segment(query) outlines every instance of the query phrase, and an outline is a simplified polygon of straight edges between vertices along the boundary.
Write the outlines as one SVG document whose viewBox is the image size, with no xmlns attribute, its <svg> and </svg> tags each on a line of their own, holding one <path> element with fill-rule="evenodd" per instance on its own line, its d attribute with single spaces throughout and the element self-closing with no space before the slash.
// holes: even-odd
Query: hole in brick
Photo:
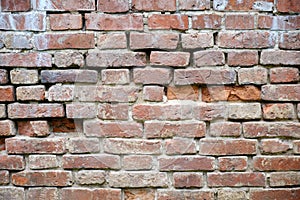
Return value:
<svg viewBox="0 0 300 200">
<path fill-rule="evenodd" d="M 214 32 L 216 33 L 213 33 L 214 45 L 217 45 L 218 32 Z"/>
<path fill-rule="evenodd" d="M 61 119 L 53 119 L 49 121 L 51 128 L 52 126 L 52 131 L 55 133 L 65 133 L 78 132 L 82 132 L 83 128 L 82 127 L 82 120 L 77 120 L 65 118 Z"/>
</svg>

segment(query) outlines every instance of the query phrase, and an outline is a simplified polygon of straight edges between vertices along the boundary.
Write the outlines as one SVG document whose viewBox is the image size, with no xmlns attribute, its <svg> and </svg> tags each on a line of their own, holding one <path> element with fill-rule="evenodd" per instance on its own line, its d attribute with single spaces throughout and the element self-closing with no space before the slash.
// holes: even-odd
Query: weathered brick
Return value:
<svg viewBox="0 0 300 200">
<path fill-rule="evenodd" d="M 14 87 L 12 86 L 0 86 L 0 94 L 1 92 L 0 101 L 1 102 L 14 101 L 15 97 L 14 96 L 15 91 L 14 93 Z"/>
<path fill-rule="evenodd" d="M 119 15 L 105 14 L 91 13 L 87 13 L 89 14 L 85 14 L 86 25 L 86 29 L 89 30 L 98 30 L 109 31 L 124 30 L 122 31 L 129 30 L 143 30 L 143 16 L 140 14 L 127 14 Z"/>
<path fill-rule="evenodd" d="M 34 84 L 38 83 L 38 71 L 36 70 L 28 70 L 14 69 L 10 71 L 10 78 L 12 83 L 15 84 Z"/>
<path fill-rule="evenodd" d="M 236 73 L 234 70 L 227 68 L 201 68 L 199 69 L 176 69 L 174 73 L 174 83 L 177 85 L 182 85 L 201 84 L 230 84 L 235 83 L 236 79 Z"/>
<path fill-rule="evenodd" d="M 33 34 L 31 33 L 7 33 L 9 34 L 5 34 L 4 37 L 3 41 L 6 48 L 11 49 L 32 49 L 33 47 L 32 42 L 31 44 L 31 40 L 33 36 Z"/>
<path fill-rule="evenodd" d="M 296 186 L 300 184 L 300 173 L 298 172 L 275 172 L 270 174 L 270 185 L 271 187 L 292 186 Z"/>
<path fill-rule="evenodd" d="M 179 0 L 178 5 L 179 9 L 182 10 L 197 10 L 197 11 L 201 10 L 205 10 L 210 8 L 210 2 L 206 0 Z"/>
<path fill-rule="evenodd" d="M 119 122 L 117 121 L 113 122 L 109 122 L 97 120 L 92 120 L 90 121 L 85 121 L 84 124 L 84 132 L 87 136 L 100 137 L 129 137 L 127 138 L 134 137 L 141 137 L 143 132 L 141 124 L 136 122 L 127 122 L 129 121 L 123 122 Z"/>
<path fill-rule="evenodd" d="M 48 11 L 91 11 L 95 10 L 95 1 L 91 0 L 80 0 L 76 1 L 72 0 L 46 0 L 48 1 L 40 0 L 32 0 L 33 9 L 37 10 Z"/>
<path fill-rule="evenodd" d="M 49 18 L 50 22 L 50 26 L 51 30 L 72 30 L 81 29 L 82 27 L 82 16 L 79 14 L 51 14 Z"/>
<path fill-rule="evenodd" d="M 214 50 L 208 50 L 204 51 L 198 51 L 194 53 L 194 60 L 195 66 L 199 67 L 206 66 L 213 66 L 224 65 L 225 63 L 225 57 L 223 52 L 222 51 Z"/>
<path fill-rule="evenodd" d="M 288 171 L 299 170 L 300 168 L 300 157 L 298 156 L 255 156 L 253 160 L 253 166 L 255 170 L 262 171 Z"/>
<path fill-rule="evenodd" d="M 164 29 L 171 30 L 169 29 L 176 30 L 187 30 L 188 28 L 188 17 L 187 15 L 173 14 L 153 14 L 148 17 L 148 23 L 149 29 Z"/>
<path fill-rule="evenodd" d="M 52 65 L 51 58 L 51 54 L 45 53 L 6 53 L 4 54 L 0 54 L 0 66 L 13 67 L 17 66 L 20 67 L 51 67 Z"/>
<path fill-rule="evenodd" d="M 161 154 L 162 150 L 162 146 L 161 141 L 157 140 L 153 140 L 135 139 L 105 139 L 103 142 L 104 146 L 104 150 L 106 153 L 117 154 L 151 154 L 149 155 L 157 154 Z"/>
<path fill-rule="evenodd" d="M 9 175 L 9 171 L 4 170 L 0 170 L 0 185 L 5 185 L 9 184 L 10 180 Z"/>
<path fill-rule="evenodd" d="M 95 153 L 100 151 L 100 143 L 98 139 L 90 138 L 70 138 L 68 142 L 67 143 L 67 147 L 69 152 L 72 153 Z"/>
<path fill-rule="evenodd" d="M 258 52 L 256 51 L 231 51 L 227 53 L 229 54 L 228 55 L 227 62 L 229 66 L 250 66 L 257 65 L 258 63 L 259 58 L 258 57 Z"/>
<path fill-rule="evenodd" d="M 156 193 L 154 189 L 148 188 L 145 188 L 141 189 L 125 189 L 124 192 L 124 199 L 127 200 L 142 199 L 153 200 L 155 199 L 155 195 Z"/>
<path fill-rule="evenodd" d="M 26 101 L 32 100 L 33 101 L 40 101 L 45 99 L 45 86 L 41 85 L 36 85 L 38 86 L 24 86 L 18 87 L 16 88 L 16 92 L 17 100 Z"/>
<path fill-rule="evenodd" d="M 158 173 L 154 172 L 111 172 L 109 175 L 108 180 L 109 184 L 111 187 L 130 188 L 152 187 L 167 187 L 169 182 L 167 175 L 167 173 L 159 172 Z"/>
<path fill-rule="evenodd" d="M 92 52 L 88 53 L 86 60 L 86 65 L 89 67 L 106 67 L 104 68 L 111 67 L 120 67 L 141 66 L 145 66 L 146 64 L 146 54 L 142 52 L 117 51 L 116 50 L 114 51 L 108 51 Z"/>
<path fill-rule="evenodd" d="M 127 41 L 125 33 L 120 33 L 104 34 L 102 33 L 97 35 L 97 48 L 102 49 L 125 49 L 127 46 Z"/>
<path fill-rule="evenodd" d="M 214 42 L 213 39 L 213 34 L 211 33 L 193 33 L 191 34 L 183 34 L 181 35 L 181 39 L 182 47 L 185 49 L 192 49 L 203 48 L 212 47 Z"/>
<path fill-rule="evenodd" d="M 77 183 L 81 185 L 90 185 L 99 184 L 99 185 L 104 183 L 105 181 L 105 173 L 104 171 L 94 170 L 80 170 L 80 171 L 76 173 L 76 179 L 75 177 L 76 183 Z"/>
<path fill-rule="evenodd" d="M 243 1 L 227 0 L 226 1 L 220 0 L 214 0 L 213 3 L 213 7 L 215 10 L 224 11 L 250 11 L 254 10 L 261 11 L 272 11 L 273 9 L 273 0 L 260 0 L 262 1 L 252 0 Z"/>
<path fill-rule="evenodd" d="M 221 15 L 213 14 L 204 14 L 200 15 L 196 15 L 192 17 L 192 28 L 195 29 L 221 29 L 221 23 L 222 17 Z"/>
<path fill-rule="evenodd" d="M 300 49 L 300 33 L 298 32 L 290 32 L 286 33 L 282 33 L 279 42 L 279 47 L 283 49 Z"/>
<path fill-rule="evenodd" d="M 222 104 L 216 103 L 199 103 L 201 104 L 197 104 L 194 109 L 194 114 L 196 119 L 206 121 L 211 121 L 217 119 L 222 119 L 227 118 L 228 112 L 227 106 L 221 103 Z"/>
<path fill-rule="evenodd" d="M 45 31 L 46 29 L 46 13 L 42 12 L 27 12 L 23 13 L 19 13 L 15 14 L 9 13 L 1 13 L 0 16 L 0 29 L 4 30 L 8 30 L 29 31 Z"/>
<path fill-rule="evenodd" d="M 62 158 L 62 167 L 65 169 L 116 169 L 120 169 L 120 158 L 119 156 L 103 154 L 90 154 L 86 155 L 64 155 Z"/>
<path fill-rule="evenodd" d="M 286 188 L 284 189 L 256 189 L 250 190 L 250 199 L 252 200 L 271 199 L 280 199 L 293 200 L 297 200 L 300 194 L 300 190 L 298 189 L 290 189 Z"/>
<path fill-rule="evenodd" d="M 72 101 L 74 98 L 74 89 L 75 89 L 73 85 L 53 85 L 55 86 L 51 86 L 48 91 L 47 96 L 46 98 L 50 101 Z"/>
<path fill-rule="evenodd" d="M 235 199 L 235 200 L 242 199 L 247 199 L 247 196 L 246 191 L 242 190 L 243 191 L 238 190 L 226 189 L 221 189 L 223 190 L 218 190 L 217 194 L 218 198 L 218 200 L 222 200 Z"/>
<path fill-rule="evenodd" d="M 55 155 L 30 155 L 29 158 L 29 168 L 32 169 L 48 169 L 55 168 L 59 166 L 58 163 L 57 159 Z"/>
<path fill-rule="evenodd" d="M 241 135 L 242 127 L 240 123 L 234 122 L 216 122 L 210 124 L 210 130 L 209 134 L 210 136 L 219 137 L 227 137 L 229 136 L 234 137 L 238 137 Z"/>
<path fill-rule="evenodd" d="M 243 156 L 238 156 L 240 157 L 222 157 L 218 158 L 219 166 L 219 170 L 222 171 L 245 171 L 247 168 L 247 161 L 248 161 L 247 157 Z"/>
<path fill-rule="evenodd" d="M 263 15 L 259 15 L 258 18 L 258 25 L 257 25 L 259 29 L 281 30 L 296 30 L 300 28 L 300 22 L 299 24 L 300 17 L 298 16 L 291 16 L 293 15 L 287 16 L 281 16 Z"/>
<path fill-rule="evenodd" d="M 278 0 L 276 6 L 278 11 L 280 12 L 299 13 L 300 11 L 300 7 L 299 2 L 296 1 L 298 0 Z"/>
<path fill-rule="evenodd" d="M 252 155 L 256 154 L 256 149 L 257 143 L 255 140 L 235 139 L 230 139 L 226 140 L 220 139 L 210 139 L 204 138 L 206 139 L 201 139 L 199 145 L 200 145 L 199 154 L 204 155 Z"/>
<path fill-rule="evenodd" d="M 260 61 L 261 64 L 266 65 L 299 65 L 300 63 L 300 52 L 295 51 L 271 50 L 265 50 L 267 51 L 262 51 Z"/>
<path fill-rule="evenodd" d="M 154 101 L 159 102 L 163 101 L 164 91 L 164 87 L 158 86 L 144 86 L 143 89 L 143 96 L 144 100 L 149 101 Z"/>
<path fill-rule="evenodd" d="M 180 157 L 170 157 L 160 158 L 158 159 L 159 163 L 159 170 L 162 171 L 213 171 L 214 169 L 214 163 L 215 159 L 213 157 L 195 156 L 182 156 Z"/>
<path fill-rule="evenodd" d="M 6 84 L 8 81 L 8 74 L 7 70 L 3 69 L 0 69 L 0 84 Z"/>
<path fill-rule="evenodd" d="M 21 186 L 70 186 L 72 183 L 72 176 L 71 172 L 61 171 L 46 171 L 48 172 L 43 171 L 37 172 L 39 171 L 31 172 L 27 171 L 23 171 L 12 175 L 12 182 L 14 185 Z"/>
<path fill-rule="evenodd" d="M 248 48 L 254 49 L 261 48 L 265 48 L 274 47 L 275 43 L 276 35 L 272 33 L 268 32 L 255 31 L 239 32 L 225 31 L 227 32 L 222 31 L 224 32 L 219 32 L 218 37 L 218 43 L 219 47 L 230 48 L 237 48 L 241 49 Z"/>
<path fill-rule="evenodd" d="M 261 85 L 266 84 L 268 79 L 268 71 L 266 68 L 260 67 L 254 67 L 250 68 L 242 68 L 238 69 L 238 81 L 240 85 L 250 84 Z"/>
<path fill-rule="evenodd" d="M 144 124 L 144 133 L 147 138 L 162 138 L 177 137 L 197 138 L 204 137 L 205 135 L 206 129 L 206 125 L 204 122 L 194 121 L 171 122 L 158 122 L 146 121 Z"/>
<path fill-rule="evenodd" d="M 77 119 L 86 118 L 94 118 L 97 116 L 97 112 L 96 105 L 95 103 L 73 103 L 71 104 L 67 104 L 66 107 L 66 114 L 67 118 L 73 118 Z"/>
<path fill-rule="evenodd" d="M 177 188 L 199 188 L 203 187 L 203 179 L 204 181 L 203 175 L 202 173 L 190 172 L 175 172 L 173 175 L 174 183 L 174 187 Z"/>
<path fill-rule="evenodd" d="M 196 143 L 193 139 L 179 138 L 175 138 L 173 139 L 169 139 L 165 140 L 165 144 L 164 147 L 167 155 L 176 155 L 190 154 L 194 154 L 197 152 L 196 147 Z"/>
<path fill-rule="evenodd" d="M 297 140 L 293 141 L 293 152 L 296 154 L 300 154 L 300 140 Z"/>
<path fill-rule="evenodd" d="M 31 7 L 31 1 L 29 0 L 4 0 L 2 1 L 1 2 L 1 10 L 4 11 L 14 11 L 12 12 L 19 11 L 29 11 Z"/>
<path fill-rule="evenodd" d="M 44 83 L 64 83 L 68 82 L 83 83 L 96 83 L 98 80 L 98 75 L 97 71 L 93 70 L 81 70 L 72 69 L 68 70 L 42 70 L 41 73 L 41 82 Z"/>
<path fill-rule="evenodd" d="M 160 200 L 167 200 L 186 199 L 200 199 L 213 200 L 214 198 L 214 193 L 210 191 L 204 190 L 201 191 L 197 190 L 158 190 L 158 195 L 157 199 Z"/>
<path fill-rule="evenodd" d="M 225 28 L 229 30 L 232 29 L 250 29 L 254 29 L 254 15 L 244 14 L 227 14 L 225 18 Z"/>
<path fill-rule="evenodd" d="M 66 51 L 62 52 L 55 52 L 54 55 L 54 63 L 57 67 L 62 68 L 70 67 L 75 66 L 83 67 L 84 65 L 84 58 L 82 54 L 78 52 L 71 52 Z"/>
<path fill-rule="evenodd" d="M 263 118 L 266 119 L 272 120 L 285 119 L 290 119 L 295 118 L 295 116 L 293 104 L 288 103 L 284 103 L 282 104 L 263 104 L 262 108 L 263 110 Z"/>
<path fill-rule="evenodd" d="M 166 66 L 174 67 L 187 66 L 189 65 L 190 53 L 186 52 L 168 52 L 152 51 L 150 55 L 150 61 L 151 65 Z"/>
<path fill-rule="evenodd" d="M 275 139 L 266 139 L 261 141 L 260 147 L 262 154 L 270 154 L 283 153 L 291 149 L 291 147 L 288 143 L 280 141 L 281 140 Z"/>
<path fill-rule="evenodd" d="M 79 188 L 63 188 L 61 194 L 61 200 L 72 200 L 85 199 L 89 200 L 92 199 L 99 199 L 99 198 L 115 200 L 120 200 L 121 198 L 121 190 L 119 189 L 115 189 L 101 188 L 97 189 Z"/>
<path fill-rule="evenodd" d="M 16 135 L 16 130 L 14 122 L 10 120 L 1 120 L 0 123 L 0 136 L 12 136 Z"/>
<path fill-rule="evenodd" d="M 59 138 L 49 138 L 45 139 L 45 138 L 40 139 L 32 138 L 25 138 L 27 139 L 21 138 L 9 138 L 7 139 L 6 140 L 6 149 L 9 154 L 45 154 L 49 153 L 54 154 L 61 154 L 66 152 L 66 146 L 65 144 L 66 140 Z"/>
<path fill-rule="evenodd" d="M 129 105 L 127 104 L 99 104 L 98 107 L 98 118 L 103 119 L 120 120 L 128 120 L 129 116 Z"/>
<path fill-rule="evenodd" d="M 240 119 L 247 120 L 256 119 L 260 119 L 262 114 L 261 107 L 260 103 L 234 103 L 228 105 L 228 118 L 231 119 Z"/>
<path fill-rule="evenodd" d="M 6 118 L 7 114 L 6 113 L 6 105 L 4 104 L 0 104 L 0 118 Z"/>
<path fill-rule="evenodd" d="M 1 155 L 0 158 L 0 169 L 13 170 L 23 170 L 25 167 L 25 162 L 23 156 L 6 155 Z"/>
<path fill-rule="evenodd" d="M 227 173 L 208 173 L 207 181 L 209 187 L 239 187 L 246 186 L 251 187 L 266 186 L 266 178 L 264 174 L 263 173 L 255 172 L 238 172 L 240 173 L 233 172 L 229 172 Z"/>
<path fill-rule="evenodd" d="M 160 85 L 169 84 L 171 81 L 171 71 L 170 69 L 160 68 L 135 68 L 133 71 L 133 78 L 135 83 L 146 84 L 162 84 Z"/>
<path fill-rule="evenodd" d="M 198 100 L 199 96 L 199 88 L 196 86 L 169 86 L 167 89 L 167 98 L 170 100 L 176 99 L 183 100 Z"/>
<path fill-rule="evenodd" d="M 129 84 L 130 80 L 130 73 L 128 69 L 106 69 L 101 71 L 102 82 L 105 84 L 111 84 L 122 85 Z"/>
<path fill-rule="evenodd" d="M 38 187 L 34 188 L 29 188 L 27 191 L 27 199 L 44 200 L 57 200 L 58 198 L 58 192 L 56 188 L 44 187 Z"/>
<path fill-rule="evenodd" d="M 298 68 L 284 67 L 279 67 L 275 68 L 271 68 L 270 71 L 270 82 L 273 83 L 282 83 L 297 82 L 300 80 L 299 73 L 299 72 Z"/>
<path fill-rule="evenodd" d="M 133 10 L 144 11 L 175 11 L 176 9 L 176 0 L 167 0 L 163 1 L 157 0 L 132 0 L 132 8 Z"/>
<path fill-rule="evenodd" d="M 97 6 L 97 10 L 103 12 L 108 13 L 112 13 L 125 12 L 129 11 L 129 1 L 127 0 L 116 0 L 106 1 L 98 0 Z"/>
<path fill-rule="evenodd" d="M 50 129 L 49 125 L 47 121 L 20 121 L 16 124 L 18 124 L 18 132 L 20 135 L 31 136 L 48 136 L 50 133 Z"/>
<path fill-rule="evenodd" d="M 19 200 L 25 200 L 25 193 L 24 188 L 8 186 L 6 187 L 1 187 L 0 190 L 0 196 L 4 198 L 2 199 Z"/>
<path fill-rule="evenodd" d="M 153 158 L 152 156 L 144 155 L 128 155 L 123 158 L 123 168 L 126 170 L 150 170 L 153 166 L 154 165 Z"/>
<path fill-rule="evenodd" d="M 261 98 L 264 100 L 271 101 L 300 101 L 300 85 L 296 84 L 292 85 L 268 85 L 262 86 L 262 94 Z"/>
</svg>

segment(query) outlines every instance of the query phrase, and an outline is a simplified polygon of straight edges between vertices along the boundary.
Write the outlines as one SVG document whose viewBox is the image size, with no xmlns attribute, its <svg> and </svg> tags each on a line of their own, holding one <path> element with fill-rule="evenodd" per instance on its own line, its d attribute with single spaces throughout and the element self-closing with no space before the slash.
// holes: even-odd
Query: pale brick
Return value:
<svg viewBox="0 0 300 200">
<path fill-rule="evenodd" d="M 81 119 L 82 118 L 95 118 L 97 114 L 97 112 L 96 105 L 93 103 L 76 103 L 72 104 L 67 104 L 66 107 L 66 116 L 69 118 Z"/>
<path fill-rule="evenodd" d="M 214 42 L 213 41 L 213 34 L 211 33 L 193 33 L 191 34 L 182 34 L 181 37 L 182 43 L 182 47 L 185 49 L 194 49 L 203 48 L 212 47 Z"/>
<path fill-rule="evenodd" d="M 83 67 L 84 65 L 84 58 L 82 54 L 78 52 L 71 52 L 65 51 L 67 52 L 55 52 L 54 55 L 54 63 L 57 67 L 62 68 L 70 67 L 75 66 Z"/>
<path fill-rule="evenodd" d="M 123 160 L 123 166 L 125 170 L 151 170 L 154 165 L 154 161 L 152 156 L 144 155 L 127 155 L 129 156 L 125 156 Z"/>
<path fill-rule="evenodd" d="M 171 71 L 170 69 L 160 68 L 143 68 L 145 69 L 139 68 L 135 68 L 133 71 L 133 78 L 135 83 L 142 84 L 161 84 L 159 85 L 169 84 L 171 81 Z"/>
<path fill-rule="evenodd" d="M 238 69 L 238 80 L 239 84 L 243 85 L 248 84 L 262 85 L 267 83 L 268 77 L 268 71 L 266 68 L 260 67 L 254 67 L 252 68 L 242 68 Z"/>
<path fill-rule="evenodd" d="M 104 69 L 106 70 L 102 70 L 101 73 L 102 80 L 104 84 L 111 84 L 122 85 L 129 84 L 130 80 L 130 73 L 128 69 Z"/>
<path fill-rule="evenodd" d="M 10 73 L 11 82 L 14 84 L 34 84 L 38 83 L 38 71 L 36 70 L 29 70 L 13 69 L 15 70 L 11 70 Z"/>
<path fill-rule="evenodd" d="M 156 86 L 144 86 L 143 89 L 143 96 L 144 100 L 149 101 L 154 101 L 159 102 L 163 101 L 164 91 L 164 87 Z"/>
<path fill-rule="evenodd" d="M 151 65 L 164 66 L 176 67 L 187 66 L 189 65 L 190 53 L 186 52 L 168 52 L 152 51 L 150 55 L 150 61 Z"/>
<path fill-rule="evenodd" d="M 55 155 L 30 155 L 29 158 L 29 168 L 32 169 L 48 169 L 55 168 L 59 166 L 58 163 L 57 159 Z"/>
<path fill-rule="evenodd" d="M 127 46 L 127 41 L 125 33 L 121 33 L 103 34 L 102 33 L 97 35 L 98 39 L 97 40 L 97 48 L 102 49 L 125 49 Z"/>
<path fill-rule="evenodd" d="M 262 114 L 261 110 L 261 106 L 260 103 L 236 103 L 234 104 L 229 104 L 228 107 L 228 118 L 231 119 L 240 119 L 247 120 L 256 119 L 260 119 Z"/>
<path fill-rule="evenodd" d="M 0 123 L 0 136 L 12 136 L 16 135 L 16 130 L 14 122 L 10 120 L 1 120 Z"/>
<path fill-rule="evenodd" d="M 78 172 L 77 172 L 75 176 L 76 177 L 75 179 L 78 184 L 83 185 L 94 185 L 99 184 L 99 185 L 104 183 L 105 181 L 105 173 L 104 171 L 94 170 L 82 170 Z"/>
<path fill-rule="evenodd" d="M 30 101 L 28 100 L 35 101 L 40 101 L 45 99 L 45 86 L 41 85 L 37 85 L 39 86 L 24 86 L 18 87 L 16 88 L 16 92 L 17 100 L 26 101 Z"/>
</svg>

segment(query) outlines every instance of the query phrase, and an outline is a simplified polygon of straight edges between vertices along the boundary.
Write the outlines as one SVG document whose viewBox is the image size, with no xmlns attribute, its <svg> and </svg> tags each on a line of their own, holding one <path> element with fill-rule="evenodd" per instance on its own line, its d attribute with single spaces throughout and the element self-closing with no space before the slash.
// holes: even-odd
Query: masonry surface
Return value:
<svg viewBox="0 0 300 200">
<path fill-rule="evenodd" d="M 0 29 L 0 200 L 275 200 L 300 200 L 300 86 L 299 81 L 300 51 L 300 0 L 90 0 L 1 0 Z"/>
</svg>

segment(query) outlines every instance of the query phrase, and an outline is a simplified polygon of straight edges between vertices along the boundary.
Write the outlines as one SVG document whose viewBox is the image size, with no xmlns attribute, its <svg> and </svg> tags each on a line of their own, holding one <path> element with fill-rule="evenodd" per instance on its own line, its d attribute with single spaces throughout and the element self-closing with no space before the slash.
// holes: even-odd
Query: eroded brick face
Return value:
<svg viewBox="0 0 300 200">
<path fill-rule="evenodd" d="M 300 196 L 300 50 L 300 0 L 1 0 L 0 7 L 0 200 L 205 200 L 299 200 Z"/>
</svg>

